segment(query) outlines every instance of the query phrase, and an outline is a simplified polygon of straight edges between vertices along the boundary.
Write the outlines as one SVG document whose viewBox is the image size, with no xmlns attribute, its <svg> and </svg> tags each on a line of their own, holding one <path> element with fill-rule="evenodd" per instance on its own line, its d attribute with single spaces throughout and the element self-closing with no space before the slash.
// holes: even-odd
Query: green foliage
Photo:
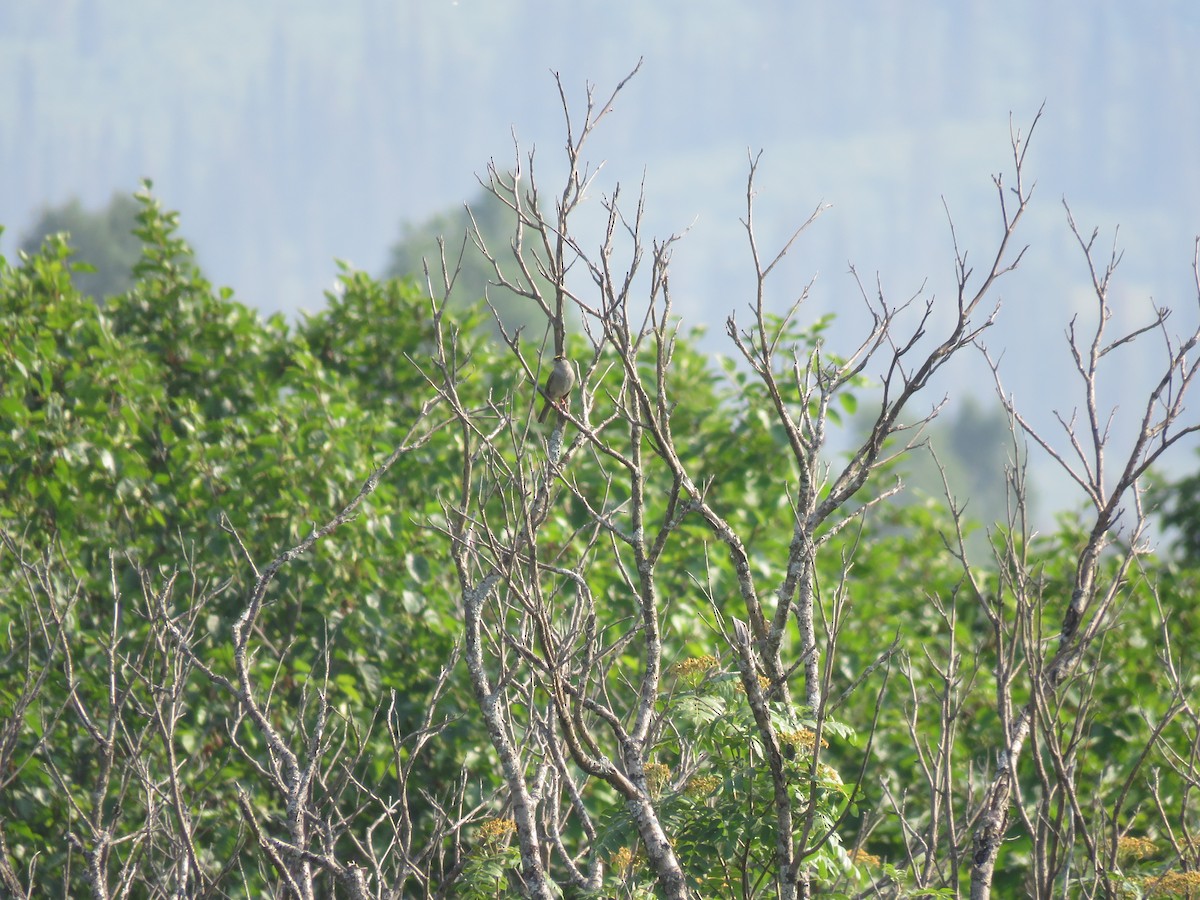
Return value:
<svg viewBox="0 0 1200 900">
<path fill-rule="evenodd" d="M 512 820 L 494 819 L 482 823 L 479 846 L 472 850 L 464 864 L 461 877 L 452 896 L 466 900 L 492 900 L 496 898 L 510 896 L 508 874 L 519 866 L 520 856 L 518 849 L 508 843 L 513 826 Z"/>
<path fill-rule="evenodd" d="M 11 540 L 0 552 L 0 721 L 20 720 L 12 772 L 0 779 L 0 826 L 17 863 L 36 865 L 47 893 L 83 895 L 81 849 L 64 838 L 97 811 L 128 844 L 150 812 L 148 799 L 104 781 L 93 734 L 69 709 L 76 699 L 117 732 L 160 781 L 176 754 L 210 872 L 234 860 L 250 893 L 266 893 L 271 877 L 251 864 L 256 847 L 238 828 L 237 784 L 265 821 L 286 817 L 282 802 L 254 777 L 271 755 L 253 729 L 218 712 L 228 708 L 208 678 L 173 668 L 150 628 L 159 594 L 171 615 L 200 622 L 198 647 L 217 675 L 233 671 L 230 633 L 259 568 L 341 507 L 406 433 L 429 390 L 435 319 L 430 302 L 411 281 L 377 280 L 345 268 L 325 310 L 290 328 L 279 316 L 267 321 L 204 279 L 178 229 L 178 216 L 159 207 L 146 186 L 135 198 L 140 255 L 129 287 L 98 305 L 75 282 L 80 267 L 65 237 L 50 235 L 14 266 L 0 260 L 0 465 L 0 525 Z M 982 598 L 967 589 L 945 509 L 925 498 L 908 505 L 880 506 L 833 537 L 817 559 L 821 609 L 844 596 L 849 613 L 828 656 L 835 685 L 850 687 L 895 637 L 898 654 L 846 697 L 833 720 L 789 716 L 773 699 L 792 799 L 818 834 L 833 833 L 804 863 L 818 885 L 862 891 L 881 878 L 901 891 L 911 832 L 935 813 L 919 804 L 920 749 L 945 738 L 962 773 L 957 799 L 978 795 L 1002 738 L 991 659 L 998 651 L 988 614 L 1016 619 L 1011 570 L 976 558 Z M 259 625 L 264 653 L 252 663 L 260 685 L 273 687 L 276 724 L 298 744 L 315 713 L 314 686 L 327 684 L 363 790 L 345 796 L 347 817 L 398 788 L 397 760 L 382 721 L 405 734 L 423 727 L 428 692 L 459 637 L 458 588 L 439 527 L 461 473 L 462 436 L 448 431 L 396 463 L 352 521 L 278 574 Z M 686 521 L 656 562 L 669 663 L 649 772 L 657 781 L 656 802 L 693 886 L 705 896 L 751 896 L 774 878 L 774 814 L 761 741 L 726 661 L 692 662 L 712 652 L 715 616 L 740 616 L 728 558 L 705 530 Z M 1182 723 L 1166 729 L 1147 762 L 1160 772 L 1153 783 L 1127 749 L 1144 744 L 1166 705 L 1156 653 L 1166 622 L 1184 643 L 1200 632 L 1198 575 L 1187 558 L 1171 565 L 1149 560 L 1127 579 L 1122 621 L 1045 715 L 1048 726 L 1068 733 L 1086 699 L 1111 712 L 1091 724 L 1078 769 L 1091 809 L 1126 791 L 1121 828 L 1157 841 L 1154 801 L 1184 811 L 1191 787 L 1170 768 L 1171 748 L 1190 740 Z M 695 333 L 676 339 L 666 398 L 684 465 L 708 476 L 706 498 L 745 538 L 755 576 L 770 582 L 792 536 L 788 483 L 798 477 L 759 381 L 698 351 Z M 441 791 L 467 774 L 467 807 L 487 799 L 498 769 L 456 670 L 437 720 L 449 719 L 415 774 L 413 829 L 429 829 Z M 607 872 L 602 896 L 649 897 L 653 886 L 628 811 L 607 788 L 589 785 L 580 796 L 605 825 L 596 845 L 576 833 L 571 851 L 599 853 Z M 518 422 L 535 406 L 532 386 L 479 335 L 478 309 L 460 315 L 459 387 L 467 404 L 495 403 Z M 995 528 L 995 545 L 1011 540 L 1036 560 L 1037 617 L 1057 622 L 1085 533 L 1082 520 L 1064 515 L 1053 532 L 1027 541 Z M 519 858 L 502 836 L 482 837 L 465 850 L 456 888 L 463 897 L 506 896 Z M 584 573 L 597 598 L 599 634 L 617 634 L 636 609 L 618 567 L 605 563 Z M 537 537 L 552 554 L 594 521 L 580 503 L 562 502 Z M 170 749 L 150 729 L 153 685 L 179 685 L 182 711 Z M 1000 858 L 996 890 L 1021 895 L 1031 837 L 1014 834 Z M 50 561 L 62 618 L 61 641 L 19 556 Z M 583 495 L 623 503 L 602 462 L 588 460 L 571 473 Z M 662 521 L 670 474 L 649 465 L 646 518 Z M 822 354 L 823 322 L 786 326 L 784 343 Z M 636 681 L 642 662 L 614 643 L 610 682 Z M 1174 863 L 1164 855 L 1130 863 L 1131 879 L 1163 875 Z M 603 361 L 593 384 L 597 419 L 612 412 Z M 28 673 L 46 677 L 38 707 L 21 708 L 23 684 Z M 1187 491 L 1178 490 L 1167 522 L 1189 535 Z M 578 601 L 571 588 L 546 579 L 554 604 Z M 997 443 L 988 421 L 967 419 L 966 431 Z M 870 817 L 874 829 L 858 857 L 851 837 Z M 482 516 L 504 502 L 478 484 Z M 854 391 L 834 401 L 841 416 L 855 416 Z M 900 794 L 909 797 L 904 824 L 886 804 Z M 944 680 L 947 652 L 963 664 L 956 682 Z M 1025 767 L 1020 790 L 1030 797 L 1041 788 Z M 948 726 L 938 715 L 947 697 L 958 706 Z M 129 660 L 142 661 L 145 681 L 130 675 Z M 513 428 L 513 444 L 539 437 Z M 802 419 L 797 395 L 781 398 Z M 113 682 L 127 691 L 112 704 Z"/>
<path fill-rule="evenodd" d="M 663 699 L 662 713 L 673 725 L 673 734 L 654 749 L 658 761 L 649 771 L 659 782 L 657 807 L 693 888 L 703 897 L 747 897 L 747 886 L 769 886 L 777 876 L 776 813 L 765 751 L 746 698 L 735 675 L 719 671 L 713 657 L 693 657 L 674 666 L 675 689 Z M 773 703 L 792 803 L 822 834 L 831 829 L 847 798 L 847 789 L 838 771 L 814 759 L 813 750 L 818 741 L 826 748 L 828 739 L 817 736 L 815 719 L 792 720 L 786 704 Z M 822 849 L 801 864 L 820 878 L 845 871 L 850 865 L 835 833 Z M 600 850 L 614 855 L 633 830 L 625 809 L 616 807 L 608 816 Z M 852 733 L 833 722 L 824 722 L 822 733 L 843 741 Z M 627 881 L 646 877 L 646 871 L 630 866 L 613 873 Z"/>
<path fill-rule="evenodd" d="M 1173 543 L 1174 549 L 1184 564 L 1194 568 L 1200 565 L 1200 470 L 1172 481 L 1159 476 L 1153 480 L 1149 500 L 1150 507 L 1158 510 L 1162 524 L 1174 532 Z"/>
<path fill-rule="evenodd" d="M 71 689 L 92 708 L 106 710 L 105 676 L 115 585 L 125 599 L 117 652 L 139 653 L 155 611 L 139 596 L 160 591 L 171 572 L 183 571 L 171 603 L 179 615 L 198 615 L 208 624 L 202 645 L 219 671 L 230 671 L 229 628 L 254 578 L 242 554 L 261 565 L 344 504 L 402 434 L 425 381 L 405 358 L 429 341 L 428 305 L 413 288 L 345 273 L 340 300 L 292 334 L 279 316 L 267 321 L 204 279 L 177 233 L 178 216 L 162 210 L 146 189 L 137 195 L 140 255 L 131 289 L 99 306 L 74 286 L 71 250 L 62 236 L 49 238 L 18 267 L 0 267 L 0 369 L 7 373 L 0 405 L 0 455 L 7 477 L 0 489 L 0 522 L 24 558 L 53 560 L 68 596 L 78 583 L 66 627 L 78 683 Z M 363 756 L 365 770 L 386 781 L 390 744 L 370 727 L 381 699 L 394 689 L 399 731 L 416 729 L 426 713 L 423 698 L 454 643 L 452 594 L 429 562 L 429 534 L 412 524 L 437 502 L 426 486 L 450 477 L 444 449 L 401 461 L 355 521 L 275 581 L 261 625 L 266 642 L 291 648 L 282 677 L 269 657 L 259 662 L 258 673 L 303 715 L 308 684 L 325 676 L 316 663 L 329 646 L 333 667 L 328 676 L 358 739 L 379 744 Z M 43 880 L 82 874 L 63 836 L 73 818 L 71 803 L 91 809 L 95 774 L 89 737 L 72 717 L 51 717 L 23 736 L 17 759 L 46 754 L 0 796 L 0 820 L 18 824 L 20 860 L 38 858 Z M 184 703 L 196 713 L 181 722 L 176 750 L 194 758 L 186 772 L 202 833 L 214 852 L 231 858 L 244 842 L 226 823 L 240 819 L 232 794 L 245 766 L 229 745 L 228 723 L 203 711 L 223 708 L 207 679 L 187 679 Z M 4 656 L 1 682 L 19 686 L 24 668 L 48 667 L 46 709 L 67 702 L 62 659 L 38 647 L 33 587 L 23 586 L 17 559 L 7 552 L 0 559 L 0 613 L 16 648 Z M 461 763 L 469 727 L 451 728 L 427 777 L 448 785 Z M 107 797 L 127 827 L 146 814 L 135 797 Z M 211 606 L 198 610 L 189 602 L 223 584 Z M 147 744 L 147 767 L 162 766 L 161 747 Z M 386 343 L 349 340 L 350 331 L 386 336 Z M 149 705 L 135 684 L 127 701 L 140 709 Z M 275 809 L 278 798 L 257 794 L 255 808 Z M 82 883 L 63 881 L 62 894 L 83 893 Z M 255 735 L 244 729 L 236 736 L 253 748 Z"/>
<path fill-rule="evenodd" d="M 973 560 L 985 597 L 974 597 L 952 552 L 953 524 L 944 508 L 928 498 L 924 502 L 880 508 L 867 524 L 864 535 L 847 535 L 824 560 L 826 585 L 842 577 L 836 561 L 853 544 L 855 555 L 850 587 L 853 619 L 872 625 L 842 633 L 835 662 L 841 683 L 847 683 L 871 663 L 893 637 L 901 641 L 893 673 L 881 694 L 876 684 L 851 696 L 840 716 L 860 728 L 877 716 L 868 777 L 860 786 L 859 810 L 888 811 L 888 794 L 906 793 L 904 828 L 891 811 L 871 835 L 870 849 L 883 866 L 903 864 L 909 844 L 904 829 L 924 827 L 936 810 L 921 807 L 929 789 L 915 773 L 925 772 L 913 732 L 926 748 L 935 747 L 946 733 L 963 797 L 981 792 L 992 774 L 990 749 L 1002 743 L 1004 734 L 996 709 L 997 687 L 991 660 L 1005 648 L 997 644 L 988 611 L 1009 622 L 1034 614 L 1053 640 L 1053 622 L 1060 620 L 1086 533 L 1082 514 L 1061 513 L 1057 529 L 1018 545 L 1019 552 L 1036 561 L 1034 610 L 1019 614 L 1008 573 L 985 557 Z M 1088 809 L 1109 807 L 1122 797 L 1120 827 L 1133 833 L 1161 837 L 1162 820 L 1155 814 L 1154 791 L 1168 808 L 1181 808 L 1187 777 L 1170 762 L 1188 741 L 1186 719 L 1169 726 L 1145 766 L 1138 756 L 1171 703 L 1158 653 L 1167 619 L 1174 640 L 1186 643 L 1200 628 L 1196 573 L 1149 557 L 1125 585 L 1119 623 L 1089 658 L 1088 666 L 1065 687 L 1062 698 L 1042 715 L 1064 742 L 1078 733 L 1085 704 L 1105 712 L 1090 722 L 1078 758 L 1077 783 Z M 1015 827 L 998 862 L 994 888 L 999 896 L 1027 894 L 1032 838 Z M 1019 769 L 1022 795 L 1035 798 L 1044 790 L 1034 773 L 1054 770 L 1047 748 L 1034 745 L 1035 764 Z M 842 772 L 862 762 L 854 747 L 832 741 L 826 760 Z M 1075 885 L 1095 876 L 1087 849 L 1075 847 Z M 1102 565 L 1101 578 L 1116 579 L 1120 560 L 1111 554 Z M 1023 680 L 1012 684 L 1017 707 L 1030 699 Z M 1017 537 L 998 527 L 992 538 L 998 550 Z M 1194 691 L 1200 689 L 1200 672 L 1191 665 L 1183 675 Z M 954 718 L 943 733 L 942 703 L 949 703 Z M 952 655 L 960 668 L 951 680 L 944 678 Z M 852 834 L 859 815 L 854 814 L 844 830 Z"/>
<path fill-rule="evenodd" d="M 125 292 L 133 283 L 132 271 L 141 251 L 141 242 L 134 232 L 139 205 L 126 194 L 114 194 L 106 207 L 97 211 L 85 210 L 77 198 L 61 206 L 46 209 L 20 240 L 20 251 L 31 256 L 37 253 L 43 242 L 57 235 L 65 235 L 78 260 L 71 268 L 71 280 L 80 292 L 97 300 Z"/>
</svg>

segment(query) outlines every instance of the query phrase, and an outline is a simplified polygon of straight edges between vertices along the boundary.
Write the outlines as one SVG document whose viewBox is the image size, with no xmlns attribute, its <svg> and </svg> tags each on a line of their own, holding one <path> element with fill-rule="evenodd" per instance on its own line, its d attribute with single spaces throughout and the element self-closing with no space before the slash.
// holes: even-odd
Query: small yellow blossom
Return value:
<svg viewBox="0 0 1200 900">
<path fill-rule="evenodd" d="M 832 767 L 823 763 L 819 763 L 817 767 L 817 776 L 820 781 L 827 785 L 844 785 L 839 773 Z"/>
<path fill-rule="evenodd" d="M 635 859 L 634 853 L 627 847 L 622 847 L 610 855 L 609 860 L 610 865 L 615 873 L 622 877 L 627 876 L 631 871 L 634 865 Z"/>
</svg>

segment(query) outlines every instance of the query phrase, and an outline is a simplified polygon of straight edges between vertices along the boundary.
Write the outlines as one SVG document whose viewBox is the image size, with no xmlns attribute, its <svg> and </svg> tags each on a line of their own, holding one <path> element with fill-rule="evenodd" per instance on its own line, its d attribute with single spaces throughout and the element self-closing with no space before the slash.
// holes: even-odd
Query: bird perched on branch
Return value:
<svg viewBox="0 0 1200 900">
<path fill-rule="evenodd" d="M 575 372 L 573 366 L 567 358 L 561 354 L 555 357 L 553 365 L 547 377 L 543 392 L 547 398 L 538 417 L 538 422 L 544 422 L 552 405 L 559 406 L 561 401 L 569 394 L 575 383 Z"/>
</svg>

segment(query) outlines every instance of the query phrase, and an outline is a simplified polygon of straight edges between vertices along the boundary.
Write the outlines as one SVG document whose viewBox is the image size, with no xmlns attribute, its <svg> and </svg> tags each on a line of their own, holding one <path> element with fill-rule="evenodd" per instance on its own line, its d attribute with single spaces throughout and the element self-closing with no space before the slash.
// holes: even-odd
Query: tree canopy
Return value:
<svg viewBox="0 0 1200 900">
<path fill-rule="evenodd" d="M 1002 207 L 990 272 L 974 272 L 954 247 L 960 294 L 944 321 L 863 292 L 872 322 L 858 347 L 830 347 L 827 319 L 805 320 L 803 290 L 782 310 L 769 301 L 773 265 L 791 245 L 760 251 L 754 230 L 752 165 L 745 222 L 756 295 L 726 326 L 738 362 L 704 355 L 670 308 L 670 238 L 641 244 L 640 203 L 626 215 L 611 192 L 600 209 L 607 238 L 594 256 L 570 238 L 585 207 L 579 173 L 570 171 L 554 211 L 543 210 L 507 170 L 488 170 L 492 195 L 524 210 L 508 243 L 480 240 L 480 254 L 532 319 L 561 334 L 579 383 L 548 424 L 535 422 L 552 348 L 506 328 L 485 339 L 483 309 L 448 302 L 463 285 L 453 268 L 427 285 L 344 269 L 323 310 L 295 324 L 260 315 L 205 279 L 170 212 L 144 187 L 134 198 L 138 255 L 128 287 L 98 303 L 82 291 L 68 238 L 54 234 L 0 269 L 0 457 L 6 473 L 0 506 L 0 881 L 11 896 L 703 897 L 1080 895 L 1186 891 L 1197 868 L 1197 675 L 1182 647 L 1197 626 L 1196 571 L 1147 550 L 1141 479 L 1165 448 L 1198 430 L 1180 402 L 1195 373 L 1194 337 L 1167 341 L 1162 385 L 1126 458 L 1109 448 L 1094 388 L 1103 348 L 1138 336 L 1105 337 L 1107 269 L 1096 270 L 1096 316 L 1075 342 L 1086 422 L 1057 443 L 1032 431 L 1002 392 L 1009 430 L 964 429 L 1008 441 L 1008 505 L 981 547 L 969 544 L 970 521 L 949 497 L 894 504 L 896 473 L 936 413 L 912 409 L 933 374 L 989 328 L 988 292 L 1021 258 L 1011 241 L 1027 203 L 1021 139 L 1014 138 L 1014 191 Z M 1079 487 L 1081 503 L 1045 535 L 1030 527 L 1022 461 L 1036 448 L 1055 456 Z M 539 247 L 537 280 L 498 267 L 513 245 Z M 826 447 L 835 419 L 870 414 L 848 452 Z M 610 103 L 575 123 L 572 166 Z M 589 300 L 576 294 L 567 275 L 590 282 Z"/>
</svg>

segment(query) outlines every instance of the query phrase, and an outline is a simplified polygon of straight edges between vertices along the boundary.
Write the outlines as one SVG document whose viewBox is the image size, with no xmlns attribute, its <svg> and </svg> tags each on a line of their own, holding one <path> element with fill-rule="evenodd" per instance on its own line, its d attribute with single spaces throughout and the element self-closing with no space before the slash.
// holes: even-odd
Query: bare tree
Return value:
<svg viewBox="0 0 1200 900">
<path fill-rule="evenodd" d="M 1026 138 L 1013 131 L 1013 187 L 996 177 L 1001 234 L 980 276 L 956 244 L 957 292 L 947 317 L 928 299 L 897 304 L 859 286 L 872 326 L 845 357 L 796 339 L 795 322 L 809 293 L 806 286 L 782 314 L 771 315 L 768 286 L 779 261 L 820 212 L 820 208 L 775 252 L 763 257 L 754 228 L 754 179 L 760 160 L 751 159 L 745 225 L 757 285 L 746 328 L 730 316 L 726 332 L 765 391 L 773 424 L 782 428 L 789 453 L 788 476 L 775 482 L 788 499 L 791 540 L 774 584 L 756 577 L 747 540 L 708 497 L 714 475 L 695 468 L 686 436 L 675 433 L 672 364 L 676 332 L 668 272 L 676 235 L 650 242 L 643 236 L 643 197 L 625 209 L 619 185 L 600 201 L 606 219 L 601 245 L 594 251 L 580 245 L 574 221 L 597 174 L 584 163 L 584 143 L 618 97 L 624 82 L 601 104 L 590 90 L 582 123 L 574 123 L 560 83 L 567 126 L 567 177 L 551 212 L 544 212 L 532 152 L 507 173 L 491 168 L 486 186 L 518 215 L 511 255 L 523 267 L 532 245 L 540 277 L 554 286 L 554 297 L 544 297 L 531 271 L 517 283 L 504 276 L 500 257 L 475 236 L 494 266 L 498 286 L 540 307 L 561 352 L 564 297 L 575 305 L 581 324 L 580 394 L 544 442 L 530 424 L 529 407 L 510 395 L 473 409 L 457 397 L 459 371 L 450 348 L 439 346 L 429 379 L 446 397 L 461 432 L 463 471 L 457 496 L 444 515 L 462 592 L 468 667 L 489 734 L 502 762 L 521 852 L 520 890 L 529 896 L 551 897 L 552 868 L 581 888 L 595 888 L 599 875 L 597 826 L 583 798 L 605 788 L 620 796 L 662 893 L 681 898 L 693 891 L 660 811 L 652 771 L 655 749 L 669 723 L 660 710 L 670 639 L 664 630 L 663 552 L 687 538 L 687 524 L 699 521 L 727 554 L 744 620 L 734 616 L 729 601 L 712 596 L 713 634 L 740 679 L 771 781 L 775 842 L 767 869 L 780 897 L 807 896 L 814 858 L 838 840 L 837 826 L 818 815 L 820 745 L 831 709 L 832 666 L 844 622 L 845 594 L 822 607 L 816 562 L 828 540 L 889 496 L 891 489 L 857 499 L 872 474 L 893 457 L 914 448 L 940 402 L 913 417 L 909 411 L 944 364 L 979 341 L 998 309 L 985 303 L 996 282 L 1022 259 L 1012 241 L 1031 194 L 1023 178 Z M 865 438 L 845 464 L 834 464 L 825 452 L 830 405 L 868 372 L 879 379 L 880 405 Z M 601 566 L 618 573 L 630 605 L 620 627 L 605 624 L 589 575 Z M 584 512 L 568 541 L 550 551 L 543 537 L 546 522 L 567 504 Z M 531 386 L 541 383 L 539 367 L 518 334 L 505 336 L 516 369 Z M 811 722 L 817 749 L 799 771 L 782 736 L 804 727 Z M 1097 560 L 1114 505 L 1085 556 Z M 949 809 L 955 852 L 961 852 L 962 823 Z M 955 775 L 943 765 L 931 782 L 936 790 Z M 861 676 L 887 666 L 894 643 Z M 793 698 L 793 674 L 800 671 L 801 697 Z M 572 830 L 585 836 L 569 846 L 564 835 Z M 1006 808 L 1007 798 L 994 791 L 989 800 Z M 986 886 L 981 867 L 973 883 Z M 977 832 L 986 842 L 987 818 Z"/>
<path fill-rule="evenodd" d="M 1090 325 L 1072 320 L 1066 333 L 1079 384 L 1081 403 L 1071 415 L 1056 414 L 1067 446 L 1063 448 L 1034 428 L 1003 389 L 996 366 L 997 389 L 1018 428 L 1055 461 L 1086 497 L 1092 515 L 1067 596 L 1052 596 L 1040 590 L 1033 563 L 1015 542 L 999 562 L 1011 576 L 1008 586 L 1016 603 L 1016 622 L 1004 624 L 1002 608 L 988 609 L 996 630 L 1009 629 L 1016 655 L 996 673 L 1004 688 L 998 699 L 1006 738 L 997 755 L 997 772 L 985 796 L 973 838 L 971 897 L 988 897 L 995 863 L 1008 824 L 1017 771 L 1027 740 L 1036 741 L 1040 799 L 1030 809 L 1018 802 L 1017 810 L 1026 833 L 1046 836 L 1046 849 L 1035 859 L 1037 896 L 1049 896 L 1080 842 L 1097 865 L 1095 878 L 1110 892 L 1112 869 L 1103 865 L 1104 826 L 1090 819 L 1077 775 L 1081 745 L 1091 720 L 1100 713 L 1088 697 L 1097 669 L 1080 674 L 1081 665 L 1093 663 L 1105 635 L 1116 625 L 1129 580 L 1149 547 L 1146 541 L 1147 515 L 1141 502 L 1144 474 L 1164 453 L 1200 428 L 1183 420 L 1183 400 L 1197 373 L 1196 347 L 1200 325 L 1175 338 L 1166 327 L 1169 310 L 1156 307 L 1148 324 L 1110 339 L 1106 329 L 1112 314 L 1108 291 L 1121 256 L 1115 246 L 1102 268 L 1095 257 L 1096 230 L 1085 240 L 1067 208 L 1067 220 L 1087 262 L 1096 309 Z M 1099 375 L 1111 352 L 1154 331 L 1163 336 L 1164 358 L 1161 373 L 1147 394 L 1130 448 L 1113 459 L 1112 410 L 1105 410 L 1098 389 Z M 1173 677 L 1165 716 L 1156 724 L 1148 749 L 1174 716 L 1187 709 L 1185 686 Z M 1072 686 L 1084 695 L 1066 718 L 1061 715 L 1066 690 Z M 1018 669 L 1027 681 L 1028 701 L 1018 704 L 1013 693 Z M 1164 662 L 1169 672 L 1176 671 L 1168 642 Z M 1121 820 L 1119 799 L 1108 828 Z M 1146 755 L 1144 750 L 1129 777 L 1133 778 Z M 1117 848 L 1110 839 L 1109 866 Z M 1102 566 L 1106 552 L 1112 556 L 1110 567 Z M 1045 626 L 1057 621 L 1057 636 Z M 1200 269 L 1195 264 L 1200 299 Z M 986 596 L 976 582 L 977 596 Z"/>
<path fill-rule="evenodd" d="M 68 652 L 65 622 L 78 598 L 78 592 L 68 588 L 65 592 L 55 580 L 54 555 L 49 552 L 36 561 L 26 560 L 21 542 L 6 530 L 0 530 L 1 546 L 18 562 L 20 582 L 32 601 L 25 609 L 20 628 L 8 631 L 11 641 L 4 655 L 5 668 L 22 672 L 21 684 L 13 690 L 6 714 L 0 723 L 0 790 L 6 791 L 36 759 L 54 729 L 46 726 L 67 714 L 66 705 L 47 696 L 46 687 Z M 0 881 L 8 895 L 21 899 L 34 895 L 36 886 L 35 865 L 31 862 L 23 880 L 17 871 L 4 829 L 0 824 Z M 29 714 L 39 716 L 42 735 L 23 753 L 20 742 Z"/>
<path fill-rule="evenodd" d="M 1000 236 L 977 273 L 954 235 L 957 287 L 948 309 L 918 296 L 899 305 L 858 283 L 872 325 L 844 356 L 796 336 L 809 285 L 780 313 L 772 314 L 769 284 L 779 262 L 821 212 L 820 206 L 776 251 L 763 255 L 754 226 L 754 181 L 760 158 L 750 159 L 745 224 L 756 287 L 745 327 L 731 315 L 726 333 L 765 391 L 771 424 L 782 429 L 789 455 L 787 474 L 774 481 L 787 498 L 791 539 L 774 582 L 755 576 L 753 544 L 709 498 L 715 475 L 698 468 L 686 436 L 673 428 L 676 328 L 668 271 L 676 234 L 659 241 L 644 237 L 642 194 L 626 209 L 619 185 L 602 197 L 603 239 L 594 251 L 580 244 L 575 219 L 597 174 L 583 162 L 585 142 L 626 84 L 600 104 L 590 90 L 582 123 L 574 123 L 560 83 L 567 126 L 567 176 L 551 211 L 544 211 L 531 152 L 507 175 L 491 167 L 486 186 L 519 217 L 511 248 L 518 266 L 532 245 L 538 274 L 556 289 L 544 297 L 530 271 L 517 283 L 505 277 L 497 251 L 476 238 L 493 263 L 497 285 L 540 307 L 561 352 L 564 297 L 574 304 L 581 322 L 579 396 L 547 437 L 530 427 L 528 404 L 511 395 L 474 409 L 455 399 L 458 368 L 442 346 L 429 379 L 448 397 L 461 432 L 463 472 L 457 498 L 445 511 L 466 621 L 466 656 L 480 707 L 503 765 L 521 850 L 521 892 L 549 897 L 555 876 L 594 889 L 604 842 L 585 798 L 607 788 L 621 798 L 663 895 L 682 898 L 694 892 L 649 773 L 670 720 L 662 705 L 673 640 L 664 624 L 664 551 L 695 536 L 686 526 L 699 521 L 727 555 L 738 600 L 710 595 L 713 641 L 740 681 L 771 782 L 775 841 L 765 869 L 778 897 L 809 896 L 817 859 L 838 842 L 842 817 L 831 822 L 818 811 L 822 733 L 847 692 L 832 697 L 834 665 L 853 587 L 847 559 L 839 587 L 822 595 L 816 561 L 842 529 L 862 519 L 897 488 L 878 488 L 860 497 L 872 474 L 918 446 L 941 401 L 912 412 L 940 368 L 982 341 L 999 308 L 988 296 L 1024 255 L 1013 239 L 1032 195 L 1024 173 L 1028 136 L 1012 131 L 1012 181 L 996 176 Z M 930 652 L 942 686 L 933 723 L 909 720 L 929 799 L 906 827 L 913 840 L 909 868 L 918 886 L 959 888 L 959 871 L 969 865 L 971 896 L 986 896 L 1009 818 L 1026 740 L 1036 740 L 1037 803 L 1016 803 L 1021 824 L 1038 848 L 1028 884 L 1036 896 L 1050 895 L 1084 847 L 1097 883 L 1112 888 L 1117 812 L 1089 825 L 1075 760 L 1097 708 L 1085 702 L 1064 710 L 1064 689 L 1113 621 L 1143 545 L 1146 516 L 1138 501 L 1138 481 L 1163 452 L 1197 428 L 1181 425 L 1182 399 L 1194 376 L 1195 334 L 1167 342 L 1167 368 L 1149 396 L 1133 447 L 1112 476 L 1106 470 L 1107 427 L 1096 389 L 1097 368 L 1110 350 L 1165 326 L 1165 309 L 1145 327 L 1106 343 L 1107 289 L 1117 259 L 1098 272 L 1089 241 L 1080 239 L 1098 297 L 1095 333 L 1084 342 L 1072 322 L 1069 346 L 1084 388 L 1084 427 L 1062 420 L 1074 462 L 1041 437 L 1005 395 L 1013 425 L 1061 463 L 1096 511 L 1052 650 L 1045 629 L 1055 605 L 1029 552 L 1024 454 L 1015 446 L 1009 538 L 995 562 L 1001 589 L 986 586 L 986 567 L 968 561 L 958 507 L 947 546 L 962 562 L 961 591 L 929 599 L 940 612 L 950 647 Z M 954 757 L 964 699 L 979 690 L 983 647 L 969 646 L 976 662 L 965 669 L 956 642 L 958 604 L 977 603 L 992 624 L 994 694 L 1005 737 L 990 785 L 982 783 L 974 761 Z M 880 388 L 877 412 L 848 462 L 836 464 L 826 450 L 830 407 L 868 375 Z M 617 627 L 599 613 L 592 572 L 618 571 L 630 606 Z M 529 344 L 505 334 L 515 368 L 531 387 L 542 381 Z M 567 539 L 547 547 L 546 523 L 567 507 L 580 512 Z M 1171 718 L 1189 709 L 1177 678 L 1168 715 L 1156 723 L 1130 779 Z M 891 669 L 899 637 L 853 680 L 851 691 Z M 1114 568 L 1101 567 L 1127 498 L 1134 504 Z M 799 768 L 785 735 L 811 725 L 815 750 Z M 869 779 L 870 736 L 861 778 Z M 893 800 L 903 822 L 909 808 Z"/>
</svg>

